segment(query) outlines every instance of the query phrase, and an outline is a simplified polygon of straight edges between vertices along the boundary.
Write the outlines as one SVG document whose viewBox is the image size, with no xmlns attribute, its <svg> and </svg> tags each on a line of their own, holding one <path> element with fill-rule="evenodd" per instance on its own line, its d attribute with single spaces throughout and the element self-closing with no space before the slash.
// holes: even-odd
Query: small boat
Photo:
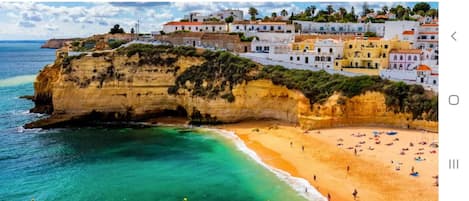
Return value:
<svg viewBox="0 0 469 201">
<path fill-rule="evenodd" d="M 385 133 L 388 135 L 395 135 L 399 132 L 395 131 L 389 131 Z"/>
</svg>

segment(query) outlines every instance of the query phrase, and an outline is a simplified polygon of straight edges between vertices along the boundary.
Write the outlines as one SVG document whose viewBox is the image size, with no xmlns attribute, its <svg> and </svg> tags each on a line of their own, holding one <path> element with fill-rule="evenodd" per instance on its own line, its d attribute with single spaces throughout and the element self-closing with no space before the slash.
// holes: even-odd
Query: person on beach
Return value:
<svg viewBox="0 0 469 201">
<path fill-rule="evenodd" d="M 347 170 L 347 174 L 349 172 L 350 168 L 350 166 L 346 166 L 348 167 L 346 168 Z"/>
<path fill-rule="evenodd" d="M 313 175 L 313 180 L 316 181 L 316 175 Z"/>
<path fill-rule="evenodd" d="M 412 173 L 416 172 L 413 170 L 415 170 L 413 165 L 411 168 L 411 173 Z"/>
<path fill-rule="evenodd" d="M 305 193 L 309 192 L 308 191 L 307 187 L 305 187 Z"/>
<path fill-rule="evenodd" d="M 355 188 L 352 194 L 354 198 L 354 200 L 356 200 L 358 195 L 358 193 L 356 189 Z"/>
<path fill-rule="evenodd" d="M 328 201 L 332 200 L 331 199 L 331 196 L 329 192 L 327 195 Z"/>
<path fill-rule="evenodd" d="M 293 144 L 293 143 L 291 140 L 290 145 L 291 148 Z"/>
<path fill-rule="evenodd" d="M 355 147 L 354 151 L 355 157 L 357 155 L 357 151 Z"/>
<path fill-rule="evenodd" d="M 302 150 L 304 153 L 304 145 L 302 145 Z"/>
</svg>

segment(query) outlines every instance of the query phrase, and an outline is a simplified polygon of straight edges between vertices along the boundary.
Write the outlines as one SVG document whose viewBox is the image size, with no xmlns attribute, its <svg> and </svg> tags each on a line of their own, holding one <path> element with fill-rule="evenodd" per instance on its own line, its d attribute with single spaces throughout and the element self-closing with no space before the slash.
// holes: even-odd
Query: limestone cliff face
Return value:
<svg viewBox="0 0 469 201">
<path fill-rule="evenodd" d="M 237 85 L 231 90 L 235 98 L 233 102 L 218 97 L 208 98 L 192 95 L 188 89 L 179 89 L 176 95 L 168 94 L 168 87 L 174 86 L 177 76 L 190 67 L 199 65 L 206 61 L 201 57 L 178 56 L 170 54 L 160 55 L 166 59 L 175 59 L 174 65 L 142 63 L 138 54 L 129 57 L 111 51 L 84 55 L 73 59 L 69 59 L 59 52 L 55 63 L 45 68 L 38 76 L 35 83 L 35 96 L 36 108 L 48 106 L 48 112 L 52 113 L 52 117 L 57 116 L 75 117 L 96 113 L 105 114 L 112 119 L 139 119 L 158 114 L 168 110 L 179 110 L 184 109 L 187 113 L 188 118 L 194 118 L 195 114 L 204 119 L 210 119 L 222 122 L 236 122 L 249 119 L 276 119 L 300 124 L 303 128 L 322 128 L 340 126 L 369 125 L 379 125 L 425 129 L 437 132 L 438 122 L 413 121 L 410 114 L 395 114 L 386 108 L 384 95 L 376 92 L 371 92 L 348 99 L 342 97 L 338 94 L 331 96 L 325 103 L 310 105 L 309 100 L 300 91 L 290 90 L 283 86 L 274 85 L 270 80 L 254 80 Z M 49 122 L 43 122 L 39 124 L 31 124 L 26 127 L 43 127 Z M 41 112 L 45 110 L 36 110 Z"/>
<path fill-rule="evenodd" d="M 51 39 L 47 41 L 40 47 L 43 48 L 58 49 L 63 47 L 65 44 L 67 42 L 75 40 L 76 39 Z"/>
</svg>

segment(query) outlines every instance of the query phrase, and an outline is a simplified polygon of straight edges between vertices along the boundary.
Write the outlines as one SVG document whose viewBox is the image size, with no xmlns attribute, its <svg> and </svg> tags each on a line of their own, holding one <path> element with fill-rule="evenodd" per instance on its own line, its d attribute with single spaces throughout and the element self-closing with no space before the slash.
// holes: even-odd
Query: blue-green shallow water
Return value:
<svg viewBox="0 0 469 201">
<path fill-rule="evenodd" d="M 181 200 L 186 197 L 190 200 L 229 200 L 233 201 L 280 200 L 305 200 L 288 185 L 271 172 L 237 149 L 233 141 L 213 133 L 180 132 L 178 128 L 163 127 L 145 128 L 96 128 L 37 130 L 23 130 L 20 125 L 41 117 L 36 114 L 31 114 L 27 112 L 33 105 L 30 101 L 16 98 L 20 96 L 33 94 L 32 80 L 29 75 L 35 74 L 45 65 L 54 60 L 54 50 L 39 49 L 42 41 L 35 42 L 0 42 L 0 201 L 21 200 L 68 200 Z"/>
</svg>

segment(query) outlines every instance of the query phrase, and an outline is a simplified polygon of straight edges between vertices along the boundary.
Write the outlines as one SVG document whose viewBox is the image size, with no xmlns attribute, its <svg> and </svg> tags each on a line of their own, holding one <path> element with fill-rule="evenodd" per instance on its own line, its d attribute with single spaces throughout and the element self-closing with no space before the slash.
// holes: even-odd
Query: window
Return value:
<svg viewBox="0 0 469 201">
<path fill-rule="evenodd" d="M 222 30 L 222 27 L 219 27 L 219 30 Z"/>
<path fill-rule="evenodd" d="M 387 49 L 388 47 L 387 43 L 386 45 L 385 43 L 384 48 Z"/>
<path fill-rule="evenodd" d="M 369 59 L 371 57 L 371 53 L 368 52 L 367 55 Z"/>
<path fill-rule="evenodd" d="M 331 62 L 331 57 L 327 57 L 327 61 L 330 62 Z"/>
<path fill-rule="evenodd" d="M 191 27 L 188 27 L 189 30 L 191 30 Z"/>
<path fill-rule="evenodd" d="M 397 55 L 394 55 L 394 60 L 397 60 Z"/>
<path fill-rule="evenodd" d="M 320 61 L 320 57 L 318 56 L 316 56 L 315 59 L 315 61 Z"/>
<path fill-rule="evenodd" d="M 290 61 L 293 61 L 293 56 L 290 56 Z"/>
<path fill-rule="evenodd" d="M 368 62 L 367 65 L 368 69 L 369 68 L 371 67 L 371 63 Z"/>
<path fill-rule="evenodd" d="M 411 56 L 409 54 L 408 58 L 409 62 L 411 60 Z"/>
<path fill-rule="evenodd" d="M 331 47 L 329 50 L 330 53 L 333 53 L 333 49 Z"/>
<path fill-rule="evenodd" d="M 335 65 L 338 66 L 338 62 L 336 62 Z"/>
<path fill-rule="evenodd" d="M 358 62 L 355 62 L 355 67 L 358 67 Z"/>
<path fill-rule="evenodd" d="M 324 29 L 324 27 L 320 27 L 320 30 L 323 31 Z"/>
<path fill-rule="evenodd" d="M 274 31 L 274 26 L 270 26 L 270 30 L 273 31 Z"/>
<path fill-rule="evenodd" d="M 297 61 L 300 61 L 300 57 L 298 55 L 297 57 Z"/>
<path fill-rule="evenodd" d="M 236 26 L 236 29 L 239 30 L 239 26 Z"/>
<path fill-rule="evenodd" d="M 281 26 L 278 26 L 278 30 L 281 30 L 282 29 Z"/>
<path fill-rule="evenodd" d="M 404 60 L 402 55 L 401 54 L 400 59 L 401 61 Z"/>
<path fill-rule="evenodd" d="M 178 30 L 178 27 L 175 27 L 175 30 Z"/>
<path fill-rule="evenodd" d="M 433 39 L 431 40 L 435 39 L 435 36 L 431 36 L 430 39 Z"/>
<path fill-rule="evenodd" d="M 380 66 L 379 65 L 378 63 L 375 63 L 375 67 L 376 69 Z"/>
<path fill-rule="evenodd" d="M 414 61 L 417 61 L 417 56 L 414 56 Z"/>
<path fill-rule="evenodd" d="M 321 51 L 321 48 L 318 48 L 318 53 L 322 52 Z"/>
<path fill-rule="evenodd" d="M 309 58 L 307 57 L 305 57 L 305 63 L 308 63 L 309 62 Z"/>
<path fill-rule="evenodd" d="M 383 58 L 386 58 L 386 53 L 383 53 Z"/>
<path fill-rule="evenodd" d="M 351 45 L 349 45 L 349 49 L 352 49 L 354 47 Z"/>
<path fill-rule="evenodd" d="M 361 32 L 363 29 L 362 27 L 359 27 L 358 30 L 359 31 Z"/>
<path fill-rule="evenodd" d="M 435 46 L 432 44 L 430 44 L 429 47 L 432 48 Z"/>
<path fill-rule="evenodd" d="M 395 64 L 393 65 L 394 69 L 397 69 L 397 64 Z"/>
<path fill-rule="evenodd" d="M 343 27 L 339 27 L 339 31 L 343 31 Z"/>
<path fill-rule="evenodd" d="M 263 30 L 267 30 L 267 26 L 263 26 Z"/>
</svg>

